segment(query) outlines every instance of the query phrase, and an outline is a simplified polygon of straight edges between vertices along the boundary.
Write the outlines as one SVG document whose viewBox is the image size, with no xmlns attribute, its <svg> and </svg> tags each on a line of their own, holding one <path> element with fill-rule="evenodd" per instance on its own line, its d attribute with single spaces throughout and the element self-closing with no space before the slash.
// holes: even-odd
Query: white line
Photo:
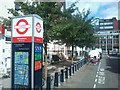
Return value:
<svg viewBox="0 0 120 90">
<path fill-rule="evenodd" d="M 100 61 L 98 68 L 97 72 L 98 71 L 99 71 L 101 63 Z"/>
<path fill-rule="evenodd" d="M 95 82 L 97 82 L 97 79 L 95 79 Z"/>
<path fill-rule="evenodd" d="M 96 84 L 94 84 L 93 88 L 96 88 Z"/>
<path fill-rule="evenodd" d="M 103 72 L 99 72 L 99 75 L 104 76 L 106 74 Z"/>
<path fill-rule="evenodd" d="M 101 67 L 100 71 L 104 71 L 103 67 L 102 69 Z"/>
<path fill-rule="evenodd" d="M 98 77 L 98 75 L 95 76 Z"/>
</svg>

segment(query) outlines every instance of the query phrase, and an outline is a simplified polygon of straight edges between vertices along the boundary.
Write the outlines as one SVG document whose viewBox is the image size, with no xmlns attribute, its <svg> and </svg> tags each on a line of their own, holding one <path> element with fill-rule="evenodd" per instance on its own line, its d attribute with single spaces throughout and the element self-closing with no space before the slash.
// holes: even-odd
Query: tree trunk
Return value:
<svg viewBox="0 0 120 90">
<path fill-rule="evenodd" d="M 45 53 L 45 79 L 47 79 L 47 42 L 44 43 L 45 47 L 44 46 Z"/>
</svg>

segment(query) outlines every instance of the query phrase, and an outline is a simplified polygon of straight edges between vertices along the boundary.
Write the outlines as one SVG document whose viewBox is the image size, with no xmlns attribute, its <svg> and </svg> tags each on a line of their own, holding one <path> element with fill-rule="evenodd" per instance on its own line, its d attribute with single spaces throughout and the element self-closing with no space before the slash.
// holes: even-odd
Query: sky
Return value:
<svg viewBox="0 0 120 90">
<path fill-rule="evenodd" d="M 84 8 L 86 10 L 90 9 L 91 13 L 91 17 L 92 16 L 96 18 L 100 18 L 103 19 L 101 18 L 108 19 L 114 17 L 116 17 L 118 20 L 118 3 L 120 0 L 78 0 L 79 2 L 75 5 L 80 8 L 79 9 L 81 12 Z M 72 3 L 70 0 L 66 0 L 69 2 L 67 6 L 68 6 Z M 72 1 L 76 1 L 77 0 L 72 0 Z M 119 8 L 120 10 L 120 7 Z"/>
<path fill-rule="evenodd" d="M 120 0 L 79 0 L 78 1 L 77 5 L 76 3 L 76 5 L 79 9 L 81 12 L 84 8 L 86 10 L 90 9 L 91 13 L 91 17 L 92 16 L 96 18 L 101 18 L 102 20 L 102 18 L 106 19 L 110 18 L 115 17 L 118 19 L 120 19 L 119 16 L 118 11 L 120 11 L 120 5 L 118 10 L 118 3 Z M 0 16 L 2 16 L 6 18 L 11 16 L 12 15 L 8 14 L 8 10 L 6 9 L 10 8 L 14 8 L 14 0 L 0 0 L 1 5 L 0 6 Z M 77 1 L 77 0 L 66 0 L 67 4 L 66 5 L 68 8 L 73 2 Z M 51 1 L 53 0 L 48 0 Z"/>
</svg>

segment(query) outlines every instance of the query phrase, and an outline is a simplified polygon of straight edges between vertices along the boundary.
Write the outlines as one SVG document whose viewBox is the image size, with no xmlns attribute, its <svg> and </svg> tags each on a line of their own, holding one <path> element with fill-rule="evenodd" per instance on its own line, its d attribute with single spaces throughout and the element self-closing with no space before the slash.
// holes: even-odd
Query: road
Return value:
<svg viewBox="0 0 120 90">
<path fill-rule="evenodd" d="M 120 59 L 115 57 L 109 57 L 108 59 L 108 56 L 104 54 L 99 65 L 87 65 L 79 71 L 77 72 L 76 73 L 70 80 L 67 80 L 67 82 L 63 83 L 62 86 L 58 87 L 61 88 L 116 88 L 120 87 L 118 85 L 119 83 L 118 82 L 120 77 L 118 77 L 118 75 L 120 76 L 120 72 L 117 71 L 119 70 L 118 63 L 120 66 Z M 115 90 L 119 90 L 117 89 L 112 89 Z"/>
<path fill-rule="evenodd" d="M 119 69 L 118 65 L 120 65 L 120 59 L 115 57 L 109 57 L 105 54 L 104 54 L 99 65 L 87 65 L 83 66 L 80 70 L 75 73 L 74 76 L 73 76 L 69 79 L 65 81 L 67 82 L 62 83 L 60 87 L 59 85 L 59 88 L 118 88 L 118 87 L 120 88 L 118 84 L 120 83 L 118 83 L 120 76 L 120 72 L 118 71 Z M 10 78 L 6 79 L 4 79 L 2 83 L 3 83 L 3 87 L 5 88 L 9 88 L 10 86 Z M 112 89 L 115 90 L 119 90 L 117 89 Z"/>
</svg>

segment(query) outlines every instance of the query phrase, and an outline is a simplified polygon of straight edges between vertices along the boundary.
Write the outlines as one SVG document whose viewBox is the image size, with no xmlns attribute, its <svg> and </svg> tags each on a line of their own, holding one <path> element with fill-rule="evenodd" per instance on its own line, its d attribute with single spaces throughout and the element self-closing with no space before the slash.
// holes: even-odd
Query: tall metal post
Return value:
<svg viewBox="0 0 120 90">
<path fill-rule="evenodd" d="M 119 34 L 119 38 L 118 36 L 119 42 L 119 54 L 120 52 L 120 32 Z"/>
<path fill-rule="evenodd" d="M 113 43 L 114 39 L 113 34 L 112 36 L 112 52 L 113 50 L 113 45 L 114 41 Z"/>
<path fill-rule="evenodd" d="M 106 36 L 106 53 L 107 51 L 107 34 Z"/>
</svg>

